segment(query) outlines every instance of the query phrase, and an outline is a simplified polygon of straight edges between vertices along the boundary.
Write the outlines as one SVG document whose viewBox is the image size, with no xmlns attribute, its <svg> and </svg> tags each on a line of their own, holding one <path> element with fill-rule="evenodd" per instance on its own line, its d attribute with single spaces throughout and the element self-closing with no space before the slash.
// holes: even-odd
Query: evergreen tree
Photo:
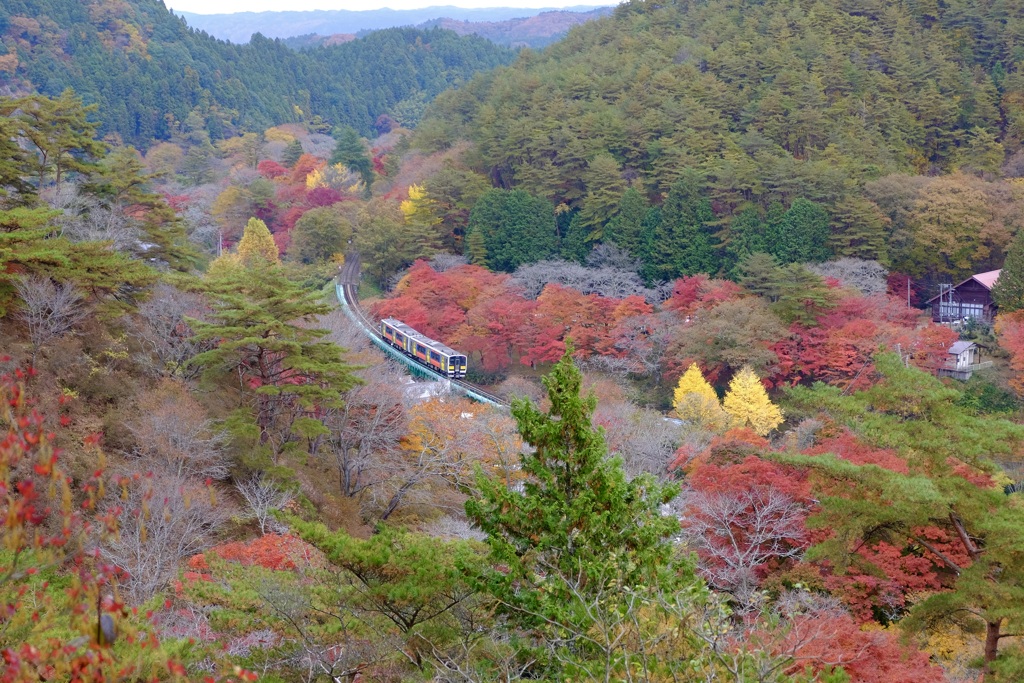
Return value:
<svg viewBox="0 0 1024 683">
<path fill-rule="evenodd" d="M 765 251 L 782 260 L 779 254 L 784 250 L 788 240 L 787 233 L 788 226 L 785 220 L 786 209 L 780 202 L 774 201 L 769 205 L 764 217 L 764 239 Z"/>
<path fill-rule="evenodd" d="M 482 230 L 471 230 L 468 234 L 466 240 L 466 254 L 470 263 L 474 265 L 486 266 L 487 260 L 487 253 Z"/>
<path fill-rule="evenodd" d="M 766 226 L 759 212 L 755 206 L 749 205 L 733 217 L 728 229 L 728 241 L 726 245 L 726 251 L 733 265 L 747 255 L 767 251 Z"/>
<path fill-rule="evenodd" d="M 157 278 L 157 273 L 144 264 L 112 249 L 107 242 L 85 242 L 73 243 L 58 234 L 58 229 L 53 222 L 58 213 L 47 209 L 21 207 L 0 212 L 0 316 L 4 315 L 15 296 L 14 279 L 20 275 L 29 274 L 45 275 L 60 283 L 70 282 L 100 305 L 100 314 L 115 316 L 127 310 Z"/>
<path fill-rule="evenodd" d="M 58 188 L 67 172 L 75 172 L 87 175 L 96 170 L 97 161 L 106 152 L 106 146 L 95 139 L 98 124 L 90 121 L 89 116 L 97 111 L 97 105 L 85 106 L 80 98 L 71 89 L 65 89 L 58 98 L 53 99 L 36 95 L 22 98 L 16 102 L 19 135 L 30 142 L 32 155 L 30 161 L 38 188 L 42 190 L 51 174 Z"/>
<path fill-rule="evenodd" d="M 822 262 L 830 256 L 829 244 L 830 238 L 829 215 L 820 205 L 800 197 L 792 205 L 782 218 L 781 224 L 778 229 L 778 240 L 769 245 L 772 253 L 784 264 L 793 263 Z"/>
<path fill-rule="evenodd" d="M 739 284 L 752 293 L 765 297 L 772 301 L 777 300 L 779 287 L 779 264 L 775 257 L 770 254 L 757 252 L 749 254 L 741 258 L 737 265 L 739 276 L 738 280 Z"/>
<path fill-rule="evenodd" d="M 334 130 L 333 135 L 336 141 L 336 145 L 329 162 L 332 166 L 339 163 L 361 175 L 363 181 L 368 194 L 374 179 L 373 165 L 367 153 L 366 146 L 356 131 L 349 126 L 342 126 Z"/>
<path fill-rule="evenodd" d="M 825 311 L 835 306 L 835 295 L 820 276 L 798 263 L 793 263 L 776 269 L 773 279 L 774 290 L 770 293 L 774 303 L 772 307 L 776 314 L 787 323 L 798 322 L 806 326 L 815 326 L 817 317 Z"/>
<path fill-rule="evenodd" d="M 761 436 L 765 436 L 783 422 L 783 415 L 781 409 L 771 402 L 761 381 L 749 366 L 744 366 L 730 382 L 728 390 L 723 401 L 722 407 L 729 417 L 733 427 L 748 427 Z"/>
<path fill-rule="evenodd" d="M 631 187 L 625 191 L 619 199 L 618 207 L 615 215 L 608 223 L 605 228 L 604 241 L 613 243 L 624 249 L 635 258 L 639 257 L 642 251 L 644 223 L 650 210 L 649 204 L 638 189 Z"/>
<path fill-rule="evenodd" d="M 17 142 L 18 126 L 11 116 L 17 107 L 13 100 L 0 98 L 0 198 L 8 202 L 12 196 L 19 202 L 31 203 L 37 191 L 25 178 L 29 175 L 28 168 L 28 156 Z"/>
<path fill-rule="evenodd" d="M 1024 309 L 1024 237 L 1019 233 L 1010 246 L 998 278 L 992 290 L 992 297 L 1000 312 L 1007 313 Z"/>
<path fill-rule="evenodd" d="M 487 266 L 493 270 L 512 272 L 520 265 L 538 261 L 556 254 L 558 240 L 554 209 L 549 201 L 531 195 L 521 190 L 511 190 L 491 189 L 478 200 L 470 215 L 469 230 L 478 232 L 482 235 L 487 254 Z"/>
<path fill-rule="evenodd" d="M 719 265 L 715 250 L 712 223 L 715 219 L 709 200 L 700 194 L 701 185 L 699 177 L 695 173 L 687 172 L 670 190 L 661 209 L 661 219 L 654 233 L 650 256 L 660 278 L 668 280 L 679 276 L 700 273 L 716 274 Z"/>
<path fill-rule="evenodd" d="M 832 241 L 836 255 L 878 261 L 884 264 L 887 260 L 886 230 L 892 219 L 884 215 L 874 203 L 856 195 L 839 200 L 833 210 L 833 222 L 834 230 Z"/>
<path fill-rule="evenodd" d="M 285 148 L 282 154 L 282 164 L 289 168 L 293 168 L 298 161 L 302 156 L 304 152 L 301 142 L 297 139 L 292 139 Z"/>
<path fill-rule="evenodd" d="M 711 385 L 707 382 L 696 363 L 692 363 L 680 378 L 674 391 L 673 408 L 678 417 L 696 427 L 717 431 L 725 428 L 728 422 L 728 416 L 723 410 L 717 394 Z"/>
<path fill-rule="evenodd" d="M 601 153 L 589 161 L 582 178 L 587 193 L 583 199 L 579 214 L 581 225 L 586 231 L 586 239 L 588 243 L 599 242 L 605 240 L 604 229 L 608 222 L 612 220 L 618 208 L 626 187 L 619 164 L 611 154 Z"/>
<path fill-rule="evenodd" d="M 1024 542 L 1019 531 L 1024 522 L 1018 483 L 1005 489 L 997 483 L 1005 476 L 989 457 L 1013 459 L 1024 443 L 1024 428 L 999 417 L 974 415 L 960 407 L 961 392 L 930 374 L 906 365 L 896 354 L 880 354 L 874 364 L 883 379 L 869 389 L 851 395 L 824 384 L 792 389 L 789 396 L 793 410 L 816 416 L 822 410 L 874 446 L 895 450 L 902 461 L 900 468 L 858 464 L 833 456 L 780 456 L 780 460 L 819 472 L 831 493 L 822 497 L 820 512 L 809 520 L 809 526 L 832 530 L 830 535 L 810 550 L 810 556 L 827 560 L 843 574 L 853 565 L 859 572 L 886 573 L 857 551 L 866 542 L 886 542 L 897 548 L 905 547 L 933 562 L 944 586 L 919 597 L 899 624 L 909 634 L 921 634 L 927 627 L 952 627 L 971 634 L 984 634 L 985 681 L 1003 679 L 991 676 L 995 668 L 1020 669 L 1024 659 L 1016 648 L 1001 648 L 1008 636 L 1024 629 Z"/>
<path fill-rule="evenodd" d="M 561 255 L 564 259 L 584 264 L 591 250 L 588 238 L 589 230 L 584 224 L 581 212 L 574 212 L 569 221 L 565 236 L 562 242 Z"/>
<path fill-rule="evenodd" d="M 208 321 L 189 320 L 198 339 L 216 342 L 216 348 L 198 355 L 190 362 L 203 369 L 207 381 L 228 377 L 241 378 L 246 396 L 250 399 L 260 444 L 269 445 L 276 455 L 294 436 L 293 429 L 322 409 L 341 406 L 343 393 L 356 384 L 353 368 L 343 360 L 344 349 L 324 339 L 329 332 L 315 327 L 315 323 L 332 309 L 318 290 L 305 288 L 289 279 L 283 267 L 276 263 L 276 248 L 274 260 L 269 260 L 256 250 L 248 265 L 218 269 L 215 275 L 208 275 L 204 285 L 213 308 Z"/>
<path fill-rule="evenodd" d="M 189 242 L 185 224 L 168 204 L 163 196 L 151 191 L 150 184 L 156 175 L 146 173 L 139 153 L 132 147 L 119 147 L 101 161 L 91 179 L 84 187 L 86 191 L 94 195 L 109 208 L 123 212 L 133 209 L 142 211 L 139 223 L 146 243 L 136 252 L 139 257 L 162 262 L 179 271 L 190 271 L 198 265 L 200 256 Z"/>
<path fill-rule="evenodd" d="M 572 345 L 544 381 L 552 407 L 544 414 L 526 399 L 514 399 L 512 412 L 524 441 L 533 449 L 520 457 L 524 486 L 510 489 L 504 481 L 478 476 L 479 495 L 466 503 L 467 516 L 487 534 L 491 566 L 470 573 L 473 585 L 496 600 L 497 608 L 517 634 L 529 636 L 519 644 L 529 651 L 529 640 L 548 645 L 547 651 L 533 650 L 544 669 L 537 674 L 547 680 L 594 677 L 593 665 L 603 668 L 601 678 L 617 679 L 636 664 L 641 641 L 606 643 L 593 630 L 608 626 L 600 615 L 624 614 L 632 597 L 657 612 L 656 596 L 661 592 L 685 601 L 700 601 L 704 594 L 688 560 L 676 550 L 672 539 L 678 525 L 674 517 L 660 514 L 659 506 L 671 500 L 678 490 L 645 474 L 627 482 L 619 458 L 609 458 L 602 430 L 590 424 L 597 400 L 580 395 L 582 376 L 571 359 Z M 677 659 L 685 660 L 686 652 L 676 652 Z M 677 636 L 686 631 L 680 623 Z"/>
</svg>

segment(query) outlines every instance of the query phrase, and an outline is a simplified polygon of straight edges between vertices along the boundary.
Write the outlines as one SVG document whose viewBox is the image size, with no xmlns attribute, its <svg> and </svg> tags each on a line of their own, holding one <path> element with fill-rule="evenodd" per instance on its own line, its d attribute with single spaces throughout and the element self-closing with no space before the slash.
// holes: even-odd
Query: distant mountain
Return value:
<svg viewBox="0 0 1024 683">
<path fill-rule="evenodd" d="M 332 125 L 347 124 L 368 135 L 377 117 L 386 113 L 406 124 L 414 124 L 425 104 L 444 89 L 461 84 L 477 72 L 510 62 L 515 54 L 484 39 L 437 29 L 423 31 L 407 28 L 376 31 L 362 39 L 321 48 L 315 53 L 296 53 L 279 41 L 261 37 L 245 45 L 232 45 L 191 28 L 168 11 L 161 0 L 1 0 L 0 5 L 0 92 L 39 92 L 53 97 L 70 86 L 89 104 L 98 104 L 101 134 L 115 134 L 138 147 L 202 129 L 215 140 L 246 130 L 261 130 L 272 125 L 303 120 L 328 130 Z"/>
<path fill-rule="evenodd" d="M 614 11 L 614 7 L 604 7 L 587 11 L 578 11 L 564 10 L 546 11 L 536 15 L 500 21 L 469 21 L 447 18 L 442 18 L 421 24 L 417 28 L 426 28 L 435 27 L 450 30 L 460 35 L 478 35 L 499 44 L 515 47 L 528 47 L 537 48 L 545 46 L 561 38 L 573 27 L 610 14 Z"/>
<path fill-rule="evenodd" d="M 530 16 L 500 21 L 470 21 L 447 18 L 439 18 L 417 25 L 418 29 L 439 28 L 450 30 L 460 35 L 477 35 L 498 44 L 513 47 L 541 48 L 560 39 L 573 27 L 611 14 L 614 10 L 611 6 L 585 11 L 553 10 Z M 294 49 L 305 49 L 342 43 L 357 38 L 352 34 L 339 34 L 327 35 L 307 34 L 286 39 L 285 44 Z"/>
<path fill-rule="evenodd" d="M 208 33 L 218 38 L 236 43 L 247 43 L 253 34 L 258 33 L 270 38 L 287 38 L 312 34 L 325 37 L 337 34 L 350 34 L 393 27 L 419 25 L 441 19 L 468 22 L 498 23 L 530 17 L 549 12 L 566 13 L 585 13 L 605 6 L 599 4 L 561 8 L 528 9 L 524 8 L 492 8 L 470 9 L 451 6 L 438 6 L 412 10 L 398 10 L 384 9 L 360 11 L 340 10 L 255 12 L 225 14 L 198 14 L 187 12 L 174 12 L 178 16 L 184 18 L 190 26 Z M 555 24 L 565 24 L 565 18 L 551 17 Z M 495 40 L 504 44 L 509 41 Z"/>
</svg>

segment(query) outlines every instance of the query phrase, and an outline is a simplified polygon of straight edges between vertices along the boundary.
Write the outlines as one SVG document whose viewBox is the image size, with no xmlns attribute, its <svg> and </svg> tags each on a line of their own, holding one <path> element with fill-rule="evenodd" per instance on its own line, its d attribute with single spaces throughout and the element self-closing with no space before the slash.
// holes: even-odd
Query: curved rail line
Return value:
<svg viewBox="0 0 1024 683">
<path fill-rule="evenodd" d="M 345 262 L 337 278 L 336 285 L 336 295 L 346 314 L 379 347 L 393 357 L 400 360 L 420 374 L 448 383 L 451 387 L 476 401 L 500 407 L 508 407 L 508 403 L 500 397 L 464 380 L 451 379 L 410 358 L 385 342 L 378 332 L 375 324 L 359 306 L 358 295 L 360 272 L 360 262 L 358 254 L 351 254 L 346 256 Z"/>
</svg>

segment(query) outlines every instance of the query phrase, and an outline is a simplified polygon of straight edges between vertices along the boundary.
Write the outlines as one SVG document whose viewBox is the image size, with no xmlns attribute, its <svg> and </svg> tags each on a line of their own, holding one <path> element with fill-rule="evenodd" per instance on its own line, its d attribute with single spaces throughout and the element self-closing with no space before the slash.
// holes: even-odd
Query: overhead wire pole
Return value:
<svg viewBox="0 0 1024 683">
<path fill-rule="evenodd" d="M 468 382 L 449 378 L 417 362 L 385 342 L 377 332 L 372 322 L 365 314 L 359 306 L 357 297 L 360 273 L 359 254 L 348 254 L 336 281 L 336 295 L 346 315 L 383 351 L 406 365 L 417 374 L 445 382 L 450 387 L 464 394 L 472 400 L 498 407 L 507 408 L 509 404 L 500 397 L 490 393 Z"/>
</svg>

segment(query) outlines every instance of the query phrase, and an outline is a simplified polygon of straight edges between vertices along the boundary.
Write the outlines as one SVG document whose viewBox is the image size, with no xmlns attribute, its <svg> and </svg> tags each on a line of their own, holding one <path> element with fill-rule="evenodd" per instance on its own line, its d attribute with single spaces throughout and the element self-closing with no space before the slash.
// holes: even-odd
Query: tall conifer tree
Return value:
<svg viewBox="0 0 1024 683">
<path fill-rule="evenodd" d="M 585 675 L 590 658 L 604 660 L 613 653 L 619 666 L 629 670 L 628 645 L 605 649 L 605 643 L 591 637 L 603 613 L 627 610 L 626 595 L 644 596 L 652 602 L 659 591 L 697 601 L 704 594 L 688 560 L 678 553 L 672 539 L 678 524 L 674 517 L 662 515 L 658 508 L 676 495 L 677 489 L 644 475 L 627 482 L 619 458 L 609 458 L 602 429 L 591 426 L 597 399 L 580 395 L 582 378 L 572 359 L 572 344 L 544 381 L 552 407 L 543 413 L 528 400 L 513 400 L 512 412 L 523 438 L 534 450 L 521 456 L 521 468 L 526 478 L 522 488 L 509 489 L 504 481 L 479 476 L 479 496 L 466 503 L 467 516 L 486 533 L 491 556 L 490 567 L 472 575 L 474 586 L 492 596 L 511 625 L 521 632 L 541 636 L 557 647 L 540 654 L 546 680 Z"/>
<path fill-rule="evenodd" d="M 992 297 L 1001 312 L 1011 312 L 1024 309 L 1024 238 L 1019 234 L 1011 244 L 997 281 L 992 290 Z"/>
</svg>

